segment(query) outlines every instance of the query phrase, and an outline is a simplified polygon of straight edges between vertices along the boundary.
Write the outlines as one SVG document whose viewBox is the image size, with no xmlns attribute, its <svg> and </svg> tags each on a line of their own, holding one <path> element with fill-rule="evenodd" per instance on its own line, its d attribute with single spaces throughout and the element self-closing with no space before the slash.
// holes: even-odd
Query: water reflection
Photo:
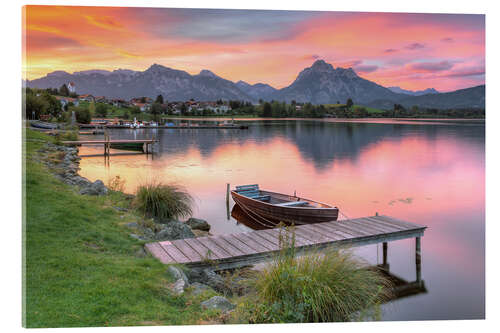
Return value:
<svg viewBox="0 0 500 333">
<path fill-rule="evenodd" d="M 429 226 L 422 240 L 423 263 L 422 272 L 428 285 L 429 293 L 408 299 L 396 301 L 398 307 L 384 314 L 385 320 L 431 319 L 468 319 L 484 317 L 484 126 L 479 124 L 451 124 L 353 123 L 273 120 L 266 122 L 249 122 L 249 130 L 232 130 L 154 129 L 160 141 L 154 158 L 144 155 L 111 156 L 107 166 L 102 157 L 86 157 L 81 160 L 81 174 L 92 180 L 101 179 L 105 182 L 116 175 L 126 180 L 126 190 L 133 193 L 137 185 L 152 178 L 183 185 L 196 199 L 195 216 L 206 219 L 212 226 L 211 232 L 215 234 L 240 232 L 251 230 L 244 222 L 238 223 L 234 216 L 228 221 L 225 197 L 227 182 L 232 186 L 257 183 L 263 188 L 282 193 L 294 193 L 339 207 L 341 213 L 350 218 L 372 215 L 376 212 Z M 411 262 L 413 245 L 409 239 L 392 243 L 389 256 L 396 274 L 409 281 L 414 275 L 414 267 Z M 151 130 L 111 130 L 111 138 L 146 138 L 152 135 Z M 377 258 L 373 246 L 355 250 L 369 261 L 376 262 Z M 95 154 L 102 151 L 102 147 L 82 147 L 81 155 Z"/>
</svg>

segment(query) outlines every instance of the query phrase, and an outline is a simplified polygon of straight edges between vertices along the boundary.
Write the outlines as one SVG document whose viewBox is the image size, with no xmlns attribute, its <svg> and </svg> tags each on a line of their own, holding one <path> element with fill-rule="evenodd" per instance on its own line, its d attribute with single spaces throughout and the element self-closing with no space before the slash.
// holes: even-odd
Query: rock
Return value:
<svg viewBox="0 0 500 333">
<path fill-rule="evenodd" d="M 178 279 L 171 288 L 174 293 L 174 294 L 179 295 L 183 293 L 185 289 L 188 285 L 183 279 Z"/>
<path fill-rule="evenodd" d="M 215 296 L 201 303 L 202 308 L 207 309 L 215 309 L 223 311 L 228 311 L 233 310 L 236 306 L 228 301 L 225 297 L 219 296 Z"/>
<path fill-rule="evenodd" d="M 140 258 L 143 258 L 147 256 L 147 254 L 146 250 L 143 247 L 139 248 L 136 252 L 136 256 Z"/>
<path fill-rule="evenodd" d="M 193 288 L 192 293 L 193 295 L 197 296 L 207 291 L 211 290 L 211 288 L 207 285 L 197 282 L 195 282 L 190 285 Z"/>
<path fill-rule="evenodd" d="M 85 195 L 106 195 L 108 191 L 104 184 L 101 180 L 96 180 L 95 182 L 83 188 L 80 192 L 80 194 Z"/>
<path fill-rule="evenodd" d="M 137 222 L 130 222 L 132 223 L 127 223 L 126 226 L 132 228 L 138 228 L 139 226 Z"/>
<path fill-rule="evenodd" d="M 161 230 L 156 233 L 155 239 L 160 241 L 181 239 L 188 238 L 194 238 L 195 236 L 189 227 L 189 226 L 182 222 L 176 221 L 171 221 L 167 224 L 164 224 Z"/>
<path fill-rule="evenodd" d="M 122 212 L 126 212 L 129 210 L 126 208 L 116 206 L 112 206 L 116 211 Z"/>
<path fill-rule="evenodd" d="M 180 279 L 184 281 L 185 281 L 186 284 L 189 284 L 189 281 L 186 275 L 182 270 L 175 266 L 171 265 L 170 264 L 167 268 L 167 273 L 172 276 L 173 276 L 175 280 L 179 280 Z"/>
<path fill-rule="evenodd" d="M 188 276 L 190 281 L 194 283 L 195 282 L 205 284 L 211 287 L 215 290 L 221 293 L 226 294 L 231 294 L 231 290 L 229 290 L 224 282 L 223 278 L 212 270 L 207 268 L 203 269 L 198 268 L 194 268 L 188 271 Z"/>
<path fill-rule="evenodd" d="M 195 237 L 203 237 L 208 236 L 211 234 L 207 231 L 197 230 L 195 229 L 191 231 L 194 233 Z"/>
<path fill-rule="evenodd" d="M 135 239 L 142 241 L 145 241 L 152 240 L 148 238 L 140 235 L 135 234 L 131 233 L 133 234 L 129 234 L 129 236 Z"/>
<path fill-rule="evenodd" d="M 208 223 L 208 222 L 202 219 L 195 218 L 191 217 L 185 223 L 191 227 L 191 229 L 196 230 L 209 231 L 211 227 Z"/>
</svg>

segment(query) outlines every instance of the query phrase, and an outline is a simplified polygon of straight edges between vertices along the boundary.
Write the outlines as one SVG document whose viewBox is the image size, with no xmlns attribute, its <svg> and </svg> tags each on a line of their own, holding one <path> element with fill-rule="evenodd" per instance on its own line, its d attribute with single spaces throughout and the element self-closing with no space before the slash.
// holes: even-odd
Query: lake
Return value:
<svg viewBox="0 0 500 333">
<path fill-rule="evenodd" d="M 393 301 L 383 306 L 383 320 L 482 319 L 485 315 L 485 128 L 483 122 L 453 121 L 418 121 L 378 120 L 349 121 L 329 120 L 276 120 L 248 120 L 249 130 L 220 130 L 166 129 L 110 130 L 110 138 L 150 138 L 153 133 L 160 141 L 155 155 L 112 155 L 107 162 L 103 156 L 91 156 L 102 152 L 102 147 L 81 147 L 81 175 L 92 180 L 100 179 L 105 182 L 117 175 L 126 180 L 126 191 L 132 193 L 139 184 L 153 179 L 183 185 L 196 199 L 195 216 L 205 219 L 211 224 L 213 234 L 231 233 L 249 231 L 248 227 L 228 216 L 225 202 L 226 184 L 237 185 L 258 183 L 263 189 L 292 194 L 339 206 L 342 218 L 364 217 L 378 213 L 429 226 L 422 240 L 422 275 L 427 292 Z M 391 272 L 408 281 L 415 281 L 415 239 L 408 239 L 389 243 L 388 258 Z M 355 249 L 355 253 L 371 264 L 382 263 L 381 245 L 373 245 Z"/>
</svg>

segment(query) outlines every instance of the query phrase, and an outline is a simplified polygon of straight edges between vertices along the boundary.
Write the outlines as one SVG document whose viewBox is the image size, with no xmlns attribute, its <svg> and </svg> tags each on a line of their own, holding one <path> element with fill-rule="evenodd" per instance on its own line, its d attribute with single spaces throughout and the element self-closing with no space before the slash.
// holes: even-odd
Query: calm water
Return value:
<svg viewBox="0 0 500 333">
<path fill-rule="evenodd" d="M 428 292 L 394 301 L 383 306 L 383 320 L 477 319 L 485 317 L 485 250 L 485 150 L 484 125 L 476 123 L 447 123 L 401 122 L 388 120 L 373 122 L 341 122 L 291 120 L 249 121 L 250 130 L 116 130 L 111 132 L 111 138 L 149 138 L 153 132 L 161 140 L 155 157 L 143 155 L 112 156 L 107 164 L 102 156 L 84 157 L 81 161 L 81 174 L 92 180 L 101 179 L 105 182 L 116 175 L 126 179 L 126 191 L 133 192 L 139 183 L 154 179 L 181 184 L 196 198 L 196 217 L 205 218 L 212 226 L 212 234 L 249 231 L 246 226 L 227 216 L 225 201 L 226 184 L 260 184 L 261 188 L 291 194 L 295 191 L 301 196 L 336 205 L 349 218 L 373 215 L 377 212 L 428 226 L 422 241 L 422 277 Z M 391 272 L 408 281 L 415 281 L 414 238 L 389 243 L 388 260 Z M 372 245 L 356 249 L 356 253 L 372 264 L 381 263 L 382 257 L 381 246 Z M 83 147 L 80 155 L 90 155 L 102 152 L 102 147 Z"/>
</svg>

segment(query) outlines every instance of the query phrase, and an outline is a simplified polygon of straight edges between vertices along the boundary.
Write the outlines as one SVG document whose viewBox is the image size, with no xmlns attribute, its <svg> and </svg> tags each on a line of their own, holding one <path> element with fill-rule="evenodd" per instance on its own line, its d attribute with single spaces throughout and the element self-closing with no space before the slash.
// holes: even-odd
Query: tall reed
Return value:
<svg viewBox="0 0 500 333">
<path fill-rule="evenodd" d="M 295 247 L 295 238 L 293 229 L 281 233 L 280 240 L 282 248 L 273 262 L 258 275 L 254 282 L 255 294 L 251 296 L 252 300 L 247 303 L 248 321 L 256 323 L 263 322 L 323 322 L 346 321 L 352 320 L 355 313 L 365 312 L 388 298 L 389 282 L 378 273 L 367 268 L 347 250 L 330 249 L 320 252 L 316 251 L 302 256 L 296 256 Z"/>
</svg>

